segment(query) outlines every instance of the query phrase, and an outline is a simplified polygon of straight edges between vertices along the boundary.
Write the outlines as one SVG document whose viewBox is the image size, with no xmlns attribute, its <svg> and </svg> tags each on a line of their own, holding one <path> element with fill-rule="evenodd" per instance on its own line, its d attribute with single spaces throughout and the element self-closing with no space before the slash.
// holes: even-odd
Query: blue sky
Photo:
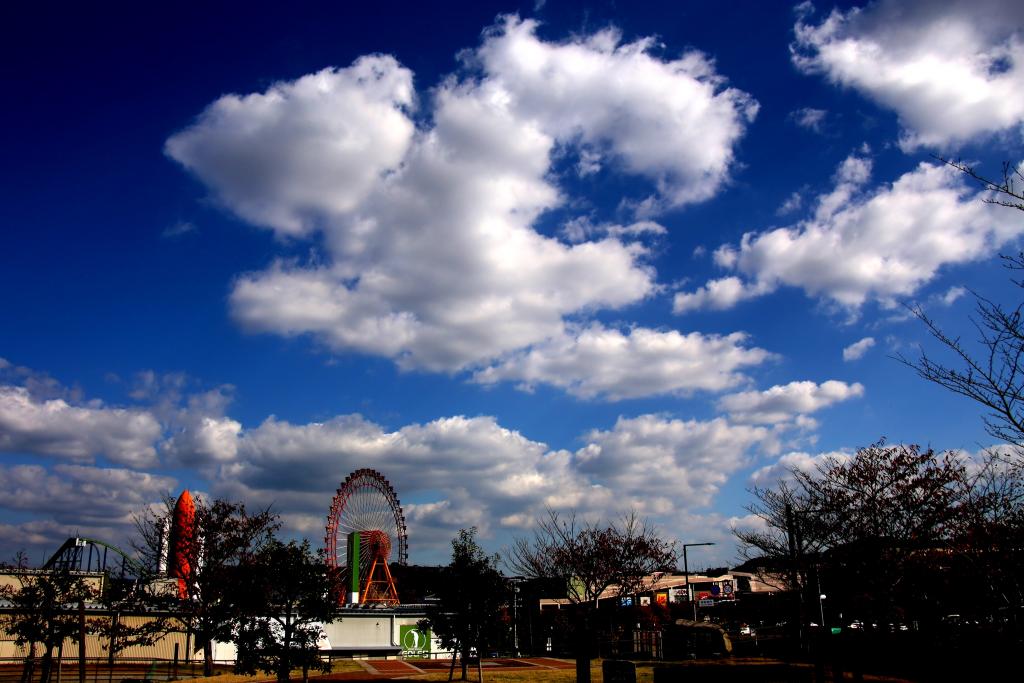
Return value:
<svg viewBox="0 0 1024 683">
<path fill-rule="evenodd" d="M 485 545 L 497 552 L 548 507 L 602 520 L 634 507 L 673 539 L 717 542 L 698 563 L 736 560 L 729 527 L 746 523 L 747 488 L 830 453 L 847 452 L 880 439 L 970 451 L 989 445 L 977 407 L 926 384 L 892 358 L 929 341 L 904 305 L 918 304 L 951 332 L 970 338 L 971 291 L 1010 301 L 1014 294 L 997 255 L 1018 250 L 1024 214 L 984 204 L 977 189 L 933 156 L 967 159 L 989 176 L 1021 157 L 1024 116 L 1024 12 L 1012 2 L 810 4 L 551 3 L 426 6 L 250 3 L 183 8 L 3 8 L 1 18 L 5 105 L 0 111 L 0 293 L 0 557 L 24 548 L 39 561 L 75 532 L 125 545 L 134 512 L 184 488 L 278 510 L 288 533 L 318 541 L 334 488 L 353 469 L 373 466 L 392 480 L 406 508 L 412 562 L 443 562 L 456 530 L 475 524 Z"/>
</svg>

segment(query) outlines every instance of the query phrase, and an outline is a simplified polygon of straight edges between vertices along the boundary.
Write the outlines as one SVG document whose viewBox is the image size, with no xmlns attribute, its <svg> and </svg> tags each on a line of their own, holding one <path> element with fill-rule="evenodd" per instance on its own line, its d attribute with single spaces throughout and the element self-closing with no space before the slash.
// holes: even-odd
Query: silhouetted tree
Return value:
<svg viewBox="0 0 1024 683">
<path fill-rule="evenodd" d="M 103 601 L 107 611 L 111 612 L 110 616 L 90 619 L 87 625 L 88 632 L 98 636 L 102 647 L 107 653 L 110 678 L 112 681 L 114 660 L 122 652 L 134 646 L 152 646 L 168 634 L 182 630 L 180 623 L 167 612 L 172 603 L 167 598 L 148 594 L 143 591 L 135 591 L 113 598 L 105 597 Z M 122 619 L 126 615 L 145 615 L 144 619 L 127 623 Z"/>
<path fill-rule="evenodd" d="M 334 621 L 333 611 L 342 587 L 337 572 L 328 567 L 321 552 L 315 554 L 308 541 L 283 543 L 274 539 L 244 562 L 235 585 L 234 600 L 241 614 L 236 618 L 234 636 L 238 651 L 235 669 L 237 673 L 253 674 L 259 671 L 276 675 L 278 681 L 287 681 L 293 668 L 302 667 L 304 681 L 310 668 L 325 672 L 330 672 L 330 663 L 322 661 L 318 655 L 318 643 L 323 635 L 322 624 Z"/>
<path fill-rule="evenodd" d="M 958 170 L 976 181 L 992 194 L 983 200 L 987 203 L 999 205 L 1024 211 L 1024 194 L 1021 190 L 1020 184 L 1024 183 L 1024 175 L 1020 167 L 1009 162 L 1004 162 L 1002 168 L 1002 178 L 998 181 L 994 181 L 978 173 L 975 168 L 966 164 L 959 160 L 953 161 L 940 157 L 935 157 L 944 163 Z"/>
<path fill-rule="evenodd" d="M 184 546 L 190 571 L 184 580 L 186 597 L 175 602 L 175 610 L 194 638 L 195 650 L 202 648 L 204 655 L 204 675 L 209 676 L 213 673 L 213 640 L 228 641 L 233 638 L 233 627 L 240 614 L 240 607 L 233 599 L 233 589 L 238 579 L 240 565 L 247 563 L 271 541 L 279 525 L 276 515 L 267 510 L 251 513 L 240 503 L 216 500 L 209 505 L 200 500 L 196 502 L 193 541 Z M 165 511 L 147 510 L 136 518 L 138 536 L 133 545 L 150 565 L 158 564 L 165 551 L 165 529 L 173 509 L 173 500 L 169 500 Z"/>
<path fill-rule="evenodd" d="M 36 646 L 42 646 L 42 659 L 40 670 L 39 683 L 49 683 L 52 671 L 53 653 L 66 639 L 79 635 L 80 629 L 79 603 L 97 598 L 96 588 L 88 583 L 81 575 L 66 568 L 50 571 L 21 570 L 15 573 L 20 583 L 19 588 L 7 587 L 2 596 L 10 602 L 10 609 L 0 617 L 0 622 L 7 633 L 13 636 L 17 645 L 28 649 L 21 680 L 26 683 L 32 678 L 36 655 Z"/>
<path fill-rule="evenodd" d="M 755 500 L 747 509 L 763 521 L 762 529 L 736 529 L 744 555 L 781 559 L 790 572 L 783 579 L 790 589 L 816 591 L 810 576 L 816 569 L 829 576 L 828 593 L 837 609 L 845 599 L 847 612 L 875 622 L 902 620 L 901 612 L 934 602 L 936 596 L 927 594 L 929 577 L 954 553 L 961 529 L 961 518 L 969 500 L 970 476 L 958 455 L 902 445 L 888 446 L 881 442 L 859 450 L 851 458 L 827 457 L 812 470 L 790 469 L 788 479 L 771 488 L 752 488 Z"/>
<path fill-rule="evenodd" d="M 438 604 L 429 608 L 427 618 L 421 622 L 421 627 L 431 630 L 443 647 L 456 653 L 461 661 L 461 680 L 467 680 L 467 662 L 472 650 L 476 650 L 478 656 L 507 640 L 508 630 L 501 618 L 502 609 L 507 603 L 506 581 L 497 568 L 500 558 L 496 555 L 489 557 L 475 541 L 476 527 L 460 530 L 457 537 L 452 540 L 452 558 L 448 566 L 443 569 L 436 591 Z M 478 668 L 479 676 L 482 681 L 482 668 Z M 449 681 L 453 675 L 449 670 Z"/>
<path fill-rule="evenodd" d="M 1022 303 L 1009 307 L 976 294 L 976 308 L 972 323 L 979 336 L 970 343 L 948 334 L 918 305 L 909 309 L 927 328 L 931 335 L 950 356 L 950 361 L 943 361 L 921 349 L 916 359 L 898 355 L 897 359 L 912 368 L 924 379 L 972 400 L 986 409 L 985 422 L 988 431 L 993 437 L 1017 447 L 1017 456 L 1019 460 L 1024 450 L 1024 321 L 1022 317 Z M 1024 269 L 1024 254 L 1002 257 L 1007 268 L 1013 271 Z M 1021 287 L 1024 283 L 1014 280 L 1014 286 Z"/>
<path fill-rule="evenodd" d="M 972 322 L 979 338 L 972 343 L 964 343 L 960 337 L 948 334 L 918 305 L 910 306 L 911 312 L 923 322 L 933 337 L 951 355 L 951 362 L 947 363 L 921 350 L 916 359 L 898 355 L 897 359 L 914 369 L 922 378 L 975 401 L 988 411 L 985 420 L 989 433 L 996 438 L 1016 446 L 1020 457 L 1024 442 L 1024 326 L 1021 317 L 1023 302 L 1010 306 L 1006 306 L 975 293 L 976 307 Z M 1020 185 L 1024 180 L 1022 167 L 1004 162 L 1001 181 L 990 180 L 965 163 L 936 157 L 941 161 L 973 179 L 991 193 L 985 202 L 1024 211 L 1024 196 Z M 1005 266 L 1011 271 L 1024 270 L 1024 251 L 1015 255 L 1001 255 Z M 1024 282 L 1010 279 L 1017 288 L 1024 287 Z"/>
<path fill-rule="evenodd" d="M 998 448 L 992 448 L 985 456 L 970 478 L 965 501 L 954 521 L 954 542 L 961 574 L 972 578 L 982 589 L 972 594 L 975 609 L 991 614 L 1001 612 L 1005 614 L 1024 605 L 1024 479 L 1019 461 L 1005 459 Z"/>
<path fill-rule="evenodd" d="M 897 359 L 913 369 L 924 379 L 971 400 L 985 409 L 984 421 L 989 435 L 1008 444 L 1008 448 L 996 446 L 987 450 L 967 489 L 968 500 L 959 519 L 958 545 L 961 559 L 966 559 L 968 568 L 987 584 L 979 602 L 992 598 L 1004 609 L 1024 604 L 1024 418 L 1024 323 L 1022 319 L 1023 297 L 1008 305 L 975 293 L 975 314 L 970 318 L 978 338 L 966 341 L 945 331 L 918 305 L 909 309 L 926 327 L 940 348 L 940 355 L 928 354 L 922 347 L 916 359 L 897 354 Z M 990 193 L 985 202 L 1024 211 L 1024 173 L 1019 165 L 1003 163 L 1001 180 L 990 180 L 965 163 L 939 159 L 975 180 Z M 1004 266 L 1013 274 L 1024 269 L 1024 251 L 1014 255 L 1001 255 Z M 1017 288 L 1024 288 L 1024 281 L 1011 277 L 1010 282 Z"/>
<path fill-rule="evenodd" d="M 590 662 L 593 652 L 593 636 L 590 631 L 590 614 L 602 592 L 611 591 L 614 596 L 636 593 L 647 575 L 674 566 L 676 559 L 674 544 L 662 540 L 651 527 L 633 511 L 608 526 L 578 522 L 574 513 L 565 518 L 550 509 L 547 517 L 538 521 L 532 538 L 519 538 L 515 540 L 510 553 L 509 566 L 517 573 L 530 578 L 558 579 L 565 587 L 565 595 L 575 608 L 577 682 L 585 683 L 590 681 Z"/>
</svg>

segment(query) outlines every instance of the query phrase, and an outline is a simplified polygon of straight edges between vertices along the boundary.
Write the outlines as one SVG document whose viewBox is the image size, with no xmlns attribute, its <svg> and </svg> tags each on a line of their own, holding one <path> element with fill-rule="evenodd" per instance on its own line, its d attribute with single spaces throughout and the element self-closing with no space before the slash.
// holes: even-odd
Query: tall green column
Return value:
<svg viewBox="0 0 1024 683">
<path fill-rule="evenodd" d="M 359 603 L 360 579 L 359 569 L 360 565 L 360 532 L 350 532 L 347 538 L 347 556 L 346 561 L 349 573 L 349 604 L 355 604 Z"/>
</svg>

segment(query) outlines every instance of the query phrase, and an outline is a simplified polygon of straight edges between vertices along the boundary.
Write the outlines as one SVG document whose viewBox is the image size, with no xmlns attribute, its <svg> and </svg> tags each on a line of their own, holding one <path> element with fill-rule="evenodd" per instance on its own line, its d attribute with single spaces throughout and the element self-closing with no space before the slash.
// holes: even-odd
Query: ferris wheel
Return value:
<svg viewBox="0 0 1024 683">
<path fill-rule="evenodd" d="M 392 486 L 382 474 L 372 469 L 359 469 L 348 476 L 339 487 L 332 501 L 326 524 L 325 545 L 326 562 L 330 567 L 340 569 L 347 578 L 356 576 L 356 596 L 363 577 L 370 585 L 377 574 L 376 566 L 380 564 L 391 579 L 387 564 L 390 554 L 395 552 L 395 563 L 405 565 L 408 560 L 407 528 L 399 500 Z M 348 566 L 353 554 L 350 545 L 351 534 L 357 534 L 363 551 L 357 553 L 358 567 Z M 376 592 L 368 584 L 361 602 L 372 601 Z"/>
</svg>

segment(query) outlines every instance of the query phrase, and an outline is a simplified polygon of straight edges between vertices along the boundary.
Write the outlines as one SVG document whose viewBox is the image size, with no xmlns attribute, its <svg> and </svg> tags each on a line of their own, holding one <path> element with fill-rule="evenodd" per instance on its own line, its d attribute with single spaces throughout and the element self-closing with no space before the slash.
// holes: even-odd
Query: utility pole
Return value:
<svg viewBox="0 0 1024 683">
<path fill-rule="evenodd" d="M 801 584 L 799 567 L 802 556 L 802 539 L 797 520 L 797 514 L 788 502 L 785 506 L 785 511 L 790 563 L 790 579 L 792 588 L 797 597 L 794 607 L 794 624 L 793 629 L 799 647 L 802 651 L 804 644 L 804 603 L 805 599 L 804 588 Z"/>
<path fill-rule="evenodd" d="M 715 542 L 701 542 L 699 543 L 694 543 L 682 544 L 684 558 L 684 578 L 688 600 L 690 601 L 693 611 L 693 620 L 697 621 L 697 609 L 689 579 L 687 552 L 687 547 L 706 546 L 715 545 Z"/>
</svg>

